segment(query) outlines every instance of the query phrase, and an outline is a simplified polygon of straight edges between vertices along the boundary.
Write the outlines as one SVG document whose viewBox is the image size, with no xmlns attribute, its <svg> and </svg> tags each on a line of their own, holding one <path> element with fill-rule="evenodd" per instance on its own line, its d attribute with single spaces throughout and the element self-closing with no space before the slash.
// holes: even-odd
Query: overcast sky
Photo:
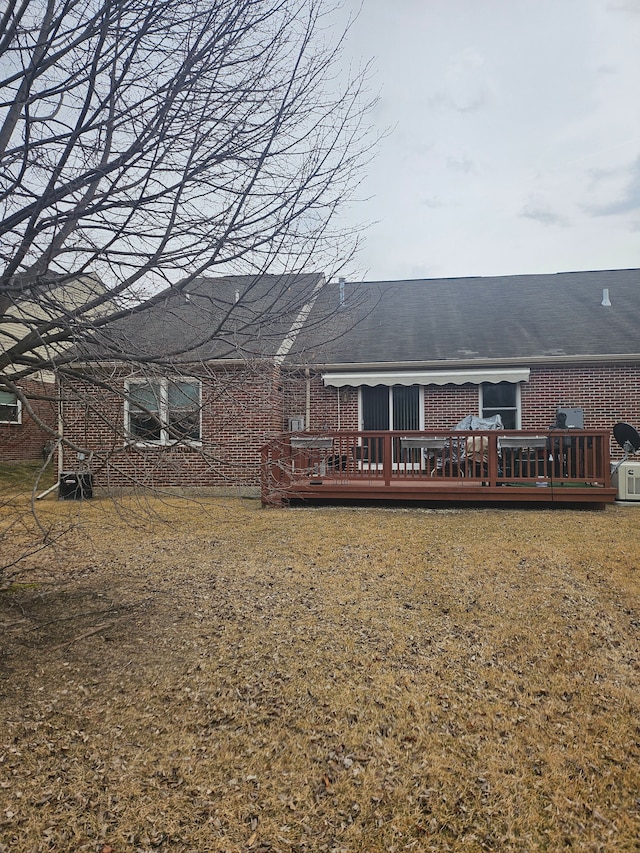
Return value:
<svg viewBox="0 0 640 853">
<path fill-rule="evenodd" d="M 390 128 L 359 192 L 369 200 L 351 206 L 345 215 L 354 221 L 372 221 L 357 263 L 359 276 L 369 280 L 507 274 L 640 267 L 640 0 L 363 0 L 361 12 L 348 38 L 347 53 L 356 61 L 374 58 L 373 88 L 381 91 L 373 118 L 378 130 Z M 357 10 L 361 0 L 347 0 L 347 6 Z"/>
</svg>

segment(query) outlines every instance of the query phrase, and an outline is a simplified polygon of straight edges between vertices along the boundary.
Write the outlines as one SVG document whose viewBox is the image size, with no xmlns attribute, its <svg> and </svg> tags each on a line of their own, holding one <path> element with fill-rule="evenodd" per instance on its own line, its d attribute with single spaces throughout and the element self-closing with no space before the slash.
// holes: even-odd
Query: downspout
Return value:
<svg viewBox="0 0 640 853">
<path fill-rule="evenodd" d="M 337 396 L 337 429 L 340 430 L 341 428 L 341 420 L 340 397 L 340 388 L 336 388 Z"/>
<path fill-rule="evenodd" d="M 62 411 L 63 399 L 62 389 L 60 384 L 60 397 L 58 403 L 58 438 L 57 457 L 58 479 L 59 484 L 63 471 L 63 413 Z"/>
<path fill-rule="evenodd" d="M 57 477 L 55 483 L 43 492 L 35 496 L 35 500 L 40 500 L 47 496 L 58 488 L 61 480 L 63 467 L 63 449 L 62 442 L 63 436 L 62 389 L 61 382 L 58 383 L 59 397 L 57 407 Z"/>
<path fill-rule="evenodd" d="M 309 431 L 310 427 L 311 401 L 311 389 L 310 372 L 309 368 L 305 368 L 305 379 L 306 383 L 305 396 L 305 429 Z"/>
</svg>

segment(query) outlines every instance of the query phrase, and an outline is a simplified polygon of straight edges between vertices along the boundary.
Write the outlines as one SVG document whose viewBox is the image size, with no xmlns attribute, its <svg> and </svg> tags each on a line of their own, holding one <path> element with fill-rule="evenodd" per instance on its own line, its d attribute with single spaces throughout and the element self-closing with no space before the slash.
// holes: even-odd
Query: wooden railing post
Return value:
<svg viewBox="0 0 640 853">
<path fill-rule="evenodd" d="M 488 478 L 490 486 L 495 486 L 498 478 L 498 438 L 497 434 L 489 434 Z"/>
<path fill-rule="evenodd" d="M 282 457 L 281 440 L 271 440 L 268 444 L 263 447 L 261 454 L 261 502 L 263 506 L 280 506 L 282 503 L 282 496 L 281 479 L 279 473 Z"/>
<path fill-rule="evenodd" d="M 392 453 L 393 444 L 392 433 L 387 433 L 383 439 L 383 464 L 385 485 L 390 487 L 393 462 L 393 451 Z"/>
</svg>

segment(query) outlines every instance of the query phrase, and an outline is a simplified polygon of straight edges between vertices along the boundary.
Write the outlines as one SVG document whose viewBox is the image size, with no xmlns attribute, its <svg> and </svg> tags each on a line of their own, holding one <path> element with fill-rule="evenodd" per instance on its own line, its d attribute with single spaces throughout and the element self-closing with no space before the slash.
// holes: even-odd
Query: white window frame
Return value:
<svg viewBox="0 0 640 853">
<path fill-rule="evenodd" d="M 521 399 L 521 382 L 509 383 L 515 385 L 515 407 L 502 407 L 510 411 L 515 411 L 515 429 L 520 430 L 522 422 Z M 484 385 L 480 383 L 479 390 L 479 417 L 484 417 Z"/>
<path fill-rule="evenodd" d="M 5 424 L 19 425 L 22 424 L 22 403 L 17 394 L 10 392 L 3 392 L 9 394 L 15 398 L 15 403 L 4 403 L 3 405 L 16 405 L 16 420 L 7 420 L 0 417 L 0 423 Z"/>
<path fill-rule="evenodd" d="M 160 434 L 160 439 L 143 439 L 130 432 L 130 415 L 133 409 L 127 395 L 124 408 L 124 425 L 127 444 L 139 447 L 159 447 L 181 445 L 193 447 L 202 447 L 202 382 L 195 377 L 181 376 L 179 377 L 167 377 L 137 378 L 125 380 L 125 390 L 128 396 L 131 388 L 140 385 L 158 384 L 160 388 L 160 405 L 159 418 L 161 423 Z M 187 382 L 198 386 L 198 417 L 199 439 L 172 437 L 166 425 L 168 421 L 169 409 L 169 387 L 172 382 Z"/>
</svg>

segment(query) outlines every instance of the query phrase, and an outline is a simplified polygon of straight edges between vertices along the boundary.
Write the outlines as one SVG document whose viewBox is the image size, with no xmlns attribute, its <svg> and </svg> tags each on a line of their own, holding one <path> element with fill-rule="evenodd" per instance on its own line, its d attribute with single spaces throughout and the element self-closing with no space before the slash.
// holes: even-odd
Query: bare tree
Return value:
<svg viewBox="0 0 640 853">
<path fill-rule="evenodd" d="M 63 366 L 62 346 L 130 311 L 139 298 L 169 285 L 179 289 L 209 270 L 250 271 L 302 267 L 311 256 L 326 264 L 328 251 L 344 261 L 353 246 L 349 235 L 330 231 L 331 217 L 350 192 L 368 148 L 362 74 L 339 86 L 341 40 L 330 40 L 331 10 L 320 0 L 63 0 L 7 0 L 0 27 L 0 309 L 5 337 L 0 355 L 0 382 L 8 390 L 40 368 Z M 65 283 L 95 279 L 105 285 L 74 305 Z M 36 303 L 37 311 L 14 311 L 11 306 Z"/>
<path fill-rule="evenodd" d="M 43 419 L 37 402 L 81 401 L 96 422 L 104 421 L 108 398 L 126 398 L 129 390 L 108 366 L 115 358 L 152 384 L 164 365 L 193 374 L 195 360 L 205 368 L 207 346 L 220 357 L 242 358 L 248 366 L 259 362 L 261 353 L 240 345 L 259 338 L 286 341 L 285 319 L 280 312 L 281 280 L 263 274 L 336 269 L 350 259 L 358 236 L 335 227 L 335 213 L 353 192 L 373 141 L 365 119 L 371 105 L 365 88 L 366 68 L 351 75 L 342 55 L 344 32 L 336 32 L 334 7 L 322 0 L 8 0 L 0 8 L 0 394 L 0 406 L 13 394 L 34 420 L 50 431 L 52 442 L 80 448 L 57 424 Z M 170 348 L 159 352 L 127 338 L 127 322 L 156 305 L 160 317 L 171 316 L 211 273 L 252 275 L 256 282 L 222 307 L 214 292 L 207 291 L 209 317 Z M 318 280 L 302 276 L 301 292 L 287 299 L 296 325 Z M 114 421 L 114 446 L 123 451 L 122 417 Z M 56 381 L 33 390 L 28 381 L 53 375 Z M 78 371 L 78 352 L 96 367 L 91 371 Z"/>
</svg>

